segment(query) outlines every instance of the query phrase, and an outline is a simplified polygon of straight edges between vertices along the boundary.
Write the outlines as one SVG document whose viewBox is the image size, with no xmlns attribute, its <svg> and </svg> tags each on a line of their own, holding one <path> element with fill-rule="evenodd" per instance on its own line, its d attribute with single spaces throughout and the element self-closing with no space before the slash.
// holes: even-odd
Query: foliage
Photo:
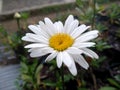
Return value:
<svg viewBox="0 0 120 90">
<path fill-rule="evenodd" d="M 115 80 L 111 78 L 106 79 L 110 82 L 109 83 L 115 86 L 120 89 L 120 83 L 119 83 Z"/>
<path fill-rule="evenodd" d="M 79 12 L 80 16 L 77 18 L 81 19 L 79 20 L 83 22 L 81 23 L 91 23 L 92 17 L 93 19 L 93 10 L 91 6 L 89 1 L 87 0 L 76 0 L 76 3 L 78 7 L 75 9 Z"/>
<path fill-rule="evenodd" d="M 27 19 L 29 18 L 30 14 L 27 12 L 24 12 L 20 13 L 22 19 L 28 20 Z"/>
<path fill-rule="evenodd" d="M 99 89 L 100 90 L 118 90 L 116 88 L 108 86 L 106 86 Z"/>
<path fill-rule="evenodd" d="M 7 33 L 2 25 L 0 25 L 0 38 L 7 37 L 8 35 L 8 33 Z"/>
<path fill-rule="evenodd" d="M 107 10 L 108 14 L 108 17 L 110 17 L 110 22 L 113 23 L 115 22 L 113 21 L 120 19 L 120 9 L 119 11 L 120 5 L 116 4 L 112 4 L 109 8 L 108 6 L 108 12 Z"/>
<path fill-rule="evenodd" d="M 37 60 L 34 60 L 32 64 L 29 64 L 29 62 L 24 56 L 23 59 L 20 64 L 21 66 L 21 70 L 20 68 L 21 74 L 21 76 L 20 76 L 23 81 L 23 85 L 22 85 L 24 89 L 34 90 L 38 90 L 39 89 L 39 85 L 42 84 L 40 80 L 40 70 L 42 69 L 43 65 L 38 65 Z"/>
<path fill-rule="evenodd" d="M 93 60 L 91 61 L 91 65 L 94 67 L 99 68 L 101 64 L 105 59 L 106 61 L 106 57 L 105 56 L 101 56 L 98 60 Z"/>
<path fill-rule="evenodd" d="M 96 23 L 95 25 L 96 29 L 100 31 L 100 33 L 104 32 L 104 31 L 108 30 L 108 27 L 101 23 Z"/>
<path fill-rule="evenodd" d="M 98 51 L 102 51 L 106 49 L 110 48 L 110 45 L 107 44 L 107 42 L 100 40 L 102 41 L 97 42 L 96 47 L 96 48 Z"/>
</svg>

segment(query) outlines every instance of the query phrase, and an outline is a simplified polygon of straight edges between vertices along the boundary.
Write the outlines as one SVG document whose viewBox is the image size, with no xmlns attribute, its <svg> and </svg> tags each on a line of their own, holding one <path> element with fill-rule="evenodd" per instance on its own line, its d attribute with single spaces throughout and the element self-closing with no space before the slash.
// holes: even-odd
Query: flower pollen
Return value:
<svg viewBox="0 0 120 90">
<path fill-rule="evenodd" d="M 62 51 L 66 49 L 71 46 L 72 46 L 72 45 L 74 41 L 74 40 L 70 35 L 63 33 L 58 33 L 54 35 L 49 39 L 49 43 L 50 47 L 51 47 L 58 51 Z"/>
</svg>

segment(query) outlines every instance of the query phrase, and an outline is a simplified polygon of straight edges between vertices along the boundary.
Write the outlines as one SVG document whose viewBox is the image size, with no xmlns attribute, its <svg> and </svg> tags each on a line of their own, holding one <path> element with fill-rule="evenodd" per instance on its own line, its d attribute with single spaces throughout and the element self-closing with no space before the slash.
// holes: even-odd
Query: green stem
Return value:
<svg viewBox="0 0 120 90">
<path fill-rule="evenodd" d="M 20 19 L 18 18 L 16 19 L 17 23 L 18 31 L 20 31 Z"/>
<path fill-rule="evenodd" d="M 96 9 L 96 5 L 95 7 L 96 3 L 96 0 L 93 0 L 93 12 L 92 25 L 92 29 L 94 29 L 95 23 L 95 19 Z"/>
<path fill-rule="evenodd" d="M 62 64 L 61 74 L 62 82 L 62 86 L 63 90 L 65 90 L 64 83 L 64 66 Z"/>
<path fill-rule="evenodd" d="M 94 90 L 97 90 L 97 85 L 96 78 L 93 72 L 92 67 L 90 67 L 90 73 L 93 80 L 94 88 Z"/>
</svg>

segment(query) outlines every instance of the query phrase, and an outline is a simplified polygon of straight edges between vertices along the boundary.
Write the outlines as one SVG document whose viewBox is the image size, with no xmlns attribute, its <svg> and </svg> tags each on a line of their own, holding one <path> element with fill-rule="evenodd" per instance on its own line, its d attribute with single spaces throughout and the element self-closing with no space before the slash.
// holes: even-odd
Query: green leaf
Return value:
<svg viewBox="0 0 120 90">
<path fill-rule="evenodd" d="M 119 82 L 120 82 L 120 75 L 116 75 L 114 78 Z"/>
<path fill-rule="evenodd" d="M 21 62 L 20 66 L 21 64 L 21 72 L 24 73 L 28 73 L 28 66 L 23 62 Z"/>
<path fill-rule="evenodd" d="M 76 0 L 77 5 L 80 6 L 83 4 L 82 0 Z"/>
<path fill-rule="evenodd" d="M 106 87 L 102 87 L 98 90 L 117 90 L 117 89 L 113 87 L 105 86 Z"/>
<path fill-rule="evenodd" d="M 89 90 L 86 88 L 78 88 L 78 90 Z"/>
<path fill-rule="evenodd" d="M 39 65 L 36 69 L 35 74 L 35 78 L 37 79 L 37 83 L 39 86 L 41 82 L 40 79 L 40 72 L 43 66 L 44 65 Z"/>
<path fill-rule="evenodd" d="M 106 57 L 104 56 L 99 56 L 101 57 L 97 60 L 92 60 L 91 65 L 97 68 L 99 68 L 101 64 L 105 59 L 106 61 Z"/>
<path fill-rule="evenodd" d="M 36 78 L 39 74 L 41 69 L 42 69 L 43 65 L 39 65 L 36 70 L 35 73 Z"/>
<path fill-rule="evenodd" d="M 54 83 L 45 83 L 46 86 L 50 86 L 53 87 L 57 85 Z"/>
<path fill-rule="evenodd" d="M 29 18 L 30 14 L 26 12 L 22 12 L 24 13 L 21 13 L 21 18 L 27 20 Z"/>
<path fill-rule="evenodd" d="M 47 86 L 55 87 L 56 86 L 56 82 L 52 82 L 48 80 L 47 80 L 43 82 L 45 83 L 44 84 Z"/>
<path fill-rule="evenodd" d="M 65 74 L 64 77 L 65 80 L 63 81 L 67 82 L 71 79 L 75 79 L 74 78 L 71 74 Z"/>
<path fill-rule="evenodd" d="M 37 59 L 36 61 L 35 59 L 31 65 L 29 65 L 29 69 L 30 73 L 34 75 L 35 73 L 35 71 L 38 63 Z"/>
<path fill-rule="evenodd" d="M 108 82 L 111 84 L 119 88 L 120 88 L 120 84 L 116 81 L 113 79 L 110 78 L 106 80 L 110 81 Z"/>
<path fill-rule="evenodd" d="M 27 82 L 33 82 L 32 77 L 28 76 L 30 75 L 22 74 L 21 78 L 23 78 L 21 79 Z"/>
<path fill-rule="evenodd" d="M 0 35 L 4 37 L 7 37 L 8 35 L 7 31 L 3 28 L 4 27 L 0 25 L 0 32 L 1 34 Z"/>
</svg>

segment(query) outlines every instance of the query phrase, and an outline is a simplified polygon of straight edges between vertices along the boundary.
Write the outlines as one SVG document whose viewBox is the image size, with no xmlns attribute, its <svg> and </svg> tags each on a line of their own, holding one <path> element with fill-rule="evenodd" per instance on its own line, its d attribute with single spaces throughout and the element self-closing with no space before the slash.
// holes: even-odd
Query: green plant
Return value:
<svg viewBox="0 0 120 90">
<path fill-rule="evenodd" d="M 95 0 L 98 2 L 96 3 L 102 4 L 109 3 L 111 1 L 109 0 Z"/>
<path fill-rule="evenodd" d="M 98 31 L 99 29 L 100 33 L 101 33 L 106 30 L 108 30 L 108 27 L 101 23 L 97 23 L 95 26 Z"/>
<path fill-rule="evenodd" d="M 118 90 L 116 88 L 109 86 L 105 86 L 103 87 L 102 87 L 98 90 Z"/>
<path fill-rule="evenodd" d="M 79 12 L 80 16 L 78 17 L 80 19 L 80 21 L 82 21 L 84 23 L 85 22 L 85 23 L 91 23 L 92 17 L 93 17 L 93 11 L 89 3 L 89 1 L 88 0 L 76 0 L 76 3 L 78 7 L 76 7 L 76 9 Z M 86 6 L 87 6 L 87 7 Z M 86 8 L 85 8 L 86 7 Z"/>
<path fill-rule="evenodd" d="M 95 18 L 96 14 L 99 10 L 99 8 L 95 0 L 76 0 L 76 3 L 78 7 L 76 9 L 79 13 L 79 17 L 77 17 L 81 20 L 79 21 L 83 21 L 80 23 L 86 23 L 91 24 L 91 25 L 95 23 Z"/>
<path fill-rule="evenodd" d="M 117 4 L 113 4 L 109 7 L 108 8 L 107 10 L 108 14 L 109 18 L 110 16 L 110 21 L 111 23 L 115 23 L 116 20 L 120 19 L 120 8 L 119 10 L 120 6 Z M 120 23 L 119 22 L 119 24 L 120 24 Z"/>
<path fill-rule="evenodd" d="M 109 83 L 119 89 L 120 89 L 120 82 L 118 82 L 114 79 L 110 78 L 106 79 L 110 82 Z"/>
<path fill-rule="evenodd" d="M 31 13 L 25 12 L 21 12 L 20 15 L 21 15 L 21 19 L 27 20 L 29 18 L 30 14 Z"/>
<path fill-rule="evenodd" d="M 120 38 L 120 30 L 119 28 L 116 32 L 116 37 Z"/>
<path fill-rule="evenodd" d="M 28 60 L 24 57 L 22 57 L 23 59 L 20 64 L 21 66 L 21 70 L 20 68 L 21 74 L 21 76 L 20 74 L 22 81 L 23 79 L 23 89 L 26 90 L 26 89 L 33 90 L 39 90 L 40 87 L 39 87 L 42 83 L 40 79 L 40 72 L 43 66 L 44 65 L 38 65 L 38 64 L 37 60 L 34 60 L 30 65 L 29 61 L 26 61 Z"/>
<path fill-rule="evenodd" d="M 23 41 L 22 43 L 21 37 L 22 37 L 24 32 L 21 30 L 20 23 L 21 16 L 20 16 L 18 12 L 17 15 L 15 13 L 15 17 L 18 29 L 17 32 L 15 32 L 11 34 L 8 33 L 2 25 L 0 25 L 0 38 L 2 38 L 2 42 L 6 45 L 8 45 L 12 48 L 15 53 L 17 58 L 19 59 L 21 55 L 22 57 L 22 55 L 25 56 L 26 54 L 26 52 L 23 46 Z M 17 17 L 18 16 L 20 17 Z"/>
<path fill-rule="evenodd" d="M 102 40 L 100 40 L 96 42 L 97 44 L 96 43 L 96 48 L 98 51 L 102 51 L 111 47 L 111 46 L 107 44 L 108 43 Z"/>
<path fill-rule="evenodd" d="M 100 56 L 98 60 L 92 60 L 91 62 L 91 66 L 96 67 L 94 68 L 99 68 L 101 64 L 105 59 L 106 61 L 106 57 L 104 56 Z"/>
</svg>

